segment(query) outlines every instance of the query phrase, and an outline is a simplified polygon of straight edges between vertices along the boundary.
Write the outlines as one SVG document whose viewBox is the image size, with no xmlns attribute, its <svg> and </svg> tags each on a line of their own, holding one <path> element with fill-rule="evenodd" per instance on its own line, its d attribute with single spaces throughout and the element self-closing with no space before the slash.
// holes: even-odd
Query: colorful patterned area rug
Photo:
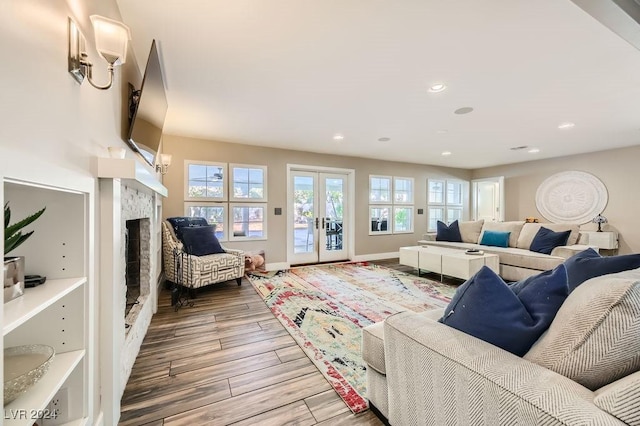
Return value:
<svg viewBox="0 0 640 426">
<path fill-rule="evenodd" d="M 417 312 L 446 307 L 457 286 L 449 285 L 375 265 L 364 263 L 345 263 L 341 264 L 300 267 L 284 271 L 262 273 L 254 272 L 247 276 L 267 305 L 322 373 L 353 412 L 358 413 L 368 409 L 366 394 L 366 367 L 361 355 L 362 328 L 380 321 L 397 312 L 409 310 Z"/>
</svg>

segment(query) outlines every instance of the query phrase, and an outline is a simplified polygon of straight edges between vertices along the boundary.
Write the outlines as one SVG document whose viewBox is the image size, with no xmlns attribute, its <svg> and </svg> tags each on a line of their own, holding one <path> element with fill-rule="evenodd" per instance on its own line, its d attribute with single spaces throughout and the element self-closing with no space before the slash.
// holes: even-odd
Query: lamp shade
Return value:
<svg viewBox="0 0 640 426">
<path fill-rule="evenodd" d="M 161 165 L 166 166 L 170 166 L 172 161 L 172 155 L 168 154 L 160 154 L 160 161 Z"/>
<path fill-rule="evenodd" d="M 90 18 L 94 29 L 96 49 L 100 55 L 108 62 L 113 65 L 119 65 L 124 64 L 126 60 L 128 41 L 131 37 L 129 28 L 125 25 L 117 21 L 97 15 L 91 15 Z"/>
<path fill-rule="evenodd" d="M 606 223 L 608 222 L 607 218 L 603 216 L 600 214 L 597 215 L 597 216 L 593 218 L 592 222 L 595 223 L 601 224 Z"/>
</svg>

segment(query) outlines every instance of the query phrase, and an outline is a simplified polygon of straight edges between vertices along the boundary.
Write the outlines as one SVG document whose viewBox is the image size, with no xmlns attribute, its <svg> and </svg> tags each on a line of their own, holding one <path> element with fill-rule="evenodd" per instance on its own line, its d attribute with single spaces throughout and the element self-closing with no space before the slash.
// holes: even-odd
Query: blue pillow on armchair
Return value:
<svg viewBox="0 0 640 426">
<path fill-rule="evenodd" d="M 437 221 L 437 228 L 436 241 L 458 242 L 462 242 L 462 238 L 460 233 L 458 220 L 454 220 L 448 227 L 443 221 Z"/>
<path fill-rule="evenodd" d="M 215 230 L 214 226 L 208 225 L 206 226 L 183 227 L 182 232 L 184 251 L 191 255 L 200 256 L 219 253 L 225 253 L 225 250 L 221 246 L 215 234 Z"/>
<path fill-rule="evenodd" d="M 439 321 L 445 324 L 520 356 L 523 356 L 550 325 L 560 307 L 568 295 L 567 274 L 564 265 L 560 265 L 553 270 L 536 276 L 518 294 L 514 293 L 500 277 L 488 267 L 484 266 L 471 278 L 458 288 L 453 298 Z"/>
<path fill-rule="evenodd" d="M 166 220 L 171 224 L 173 228 L 177 238 L 181 241 L 183 240 L 182 235 L 182 229 L 186 227 L 203 226 L 209 225 L 206 219 L 201 217 L 171 217 Z"/>
</svg>

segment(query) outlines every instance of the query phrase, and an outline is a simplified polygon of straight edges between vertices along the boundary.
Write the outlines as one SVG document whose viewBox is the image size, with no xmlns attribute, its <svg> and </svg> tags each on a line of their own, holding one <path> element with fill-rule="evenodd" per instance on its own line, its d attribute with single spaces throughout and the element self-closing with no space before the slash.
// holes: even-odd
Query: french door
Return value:
<svg viewBox="0 0 640 426">
<path fill-rule="evenodd" d="M 319 172 L 302 170 L 291 170 L 290 177 L 290 213 L 292 217 L 289 223 L 292 228 L 289 233 L 291 239 L 289 243 L 293 249 L 290 253 L 289 264 L 297 264 L 344 260 L 348 259 L 348 229 L 350 225 L 348 221 L 347 207 L 348 174 Z"/>
</svg>

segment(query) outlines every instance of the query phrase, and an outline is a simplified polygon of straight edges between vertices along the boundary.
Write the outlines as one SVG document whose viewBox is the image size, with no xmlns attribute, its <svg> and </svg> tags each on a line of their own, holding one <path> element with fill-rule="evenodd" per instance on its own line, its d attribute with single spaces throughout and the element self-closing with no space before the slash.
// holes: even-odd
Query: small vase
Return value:
<svg viewBox="0 0 640 426">
<path fill-rule="evenodd" d="M 4 257 L 4 304 L 24 294 L 25 282 L 24 273 L 25 267 L 24 256 L 18 256 L 14 257 Z"/>
</svg>

